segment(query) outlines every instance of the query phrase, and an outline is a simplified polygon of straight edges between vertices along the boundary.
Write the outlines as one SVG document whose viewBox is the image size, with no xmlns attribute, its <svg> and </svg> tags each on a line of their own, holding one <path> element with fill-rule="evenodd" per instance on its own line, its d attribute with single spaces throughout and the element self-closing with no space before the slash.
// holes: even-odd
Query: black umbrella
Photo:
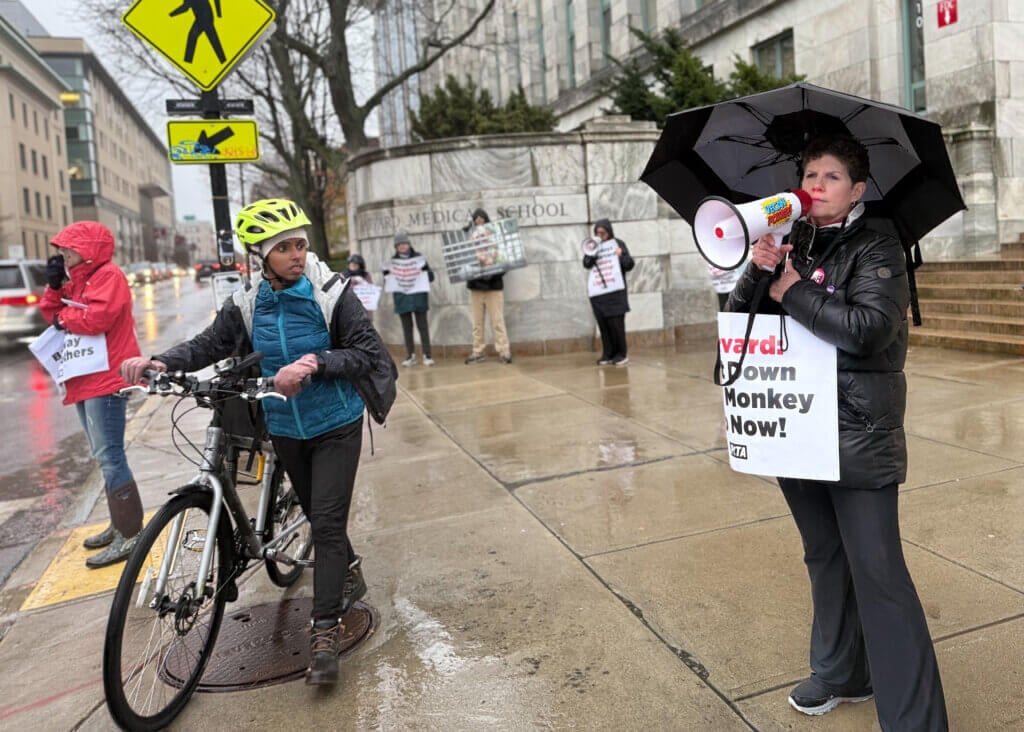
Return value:
<svg viewBox="0 0 1024 732">
<path fill-rule="evenodd" d="M 965 208 L 938 124 L 901 108 L 800 82 L 785 87 L 671 115 L 641 177 L 691 225 L 699 203 L 708 196 L 720 196 L 738 204 L 761 198 L 798 186 L 799 155 L 811 138 L 830 133 L 847 133 L 858 139 L 868 149 L 871 173 L 863 200 L 874 211 L 888 216 L 895 222 L 907 245 L 911 245 L 955 213 Z"/>
</svg>

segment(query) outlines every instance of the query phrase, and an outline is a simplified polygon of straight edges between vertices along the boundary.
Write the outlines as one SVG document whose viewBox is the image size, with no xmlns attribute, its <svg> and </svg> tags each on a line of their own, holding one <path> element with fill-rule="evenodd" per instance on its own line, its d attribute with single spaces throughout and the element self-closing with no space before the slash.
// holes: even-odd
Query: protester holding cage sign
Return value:
<svg viewBox="0 0 1024 732">
<path fill-rule="evenodd" d="M 466 365 L 485 361 L 485 317 L 489 318 L 494 336 L 495 348 L 502 363 L 511 364 L 511 356 L 504 315 L 503 271 L 495 274 L 469 279 L 466 286 L 469 290 L 473 323 L 472 328 L 472 352 L 464 361 Z M 476 209 L 467 230 L 472 240 L 477 243 L 476 255 L 481 271 L 500 265 L 500 252 L 486 225 L 491 221 L 484 209 Z"/>
</svg>

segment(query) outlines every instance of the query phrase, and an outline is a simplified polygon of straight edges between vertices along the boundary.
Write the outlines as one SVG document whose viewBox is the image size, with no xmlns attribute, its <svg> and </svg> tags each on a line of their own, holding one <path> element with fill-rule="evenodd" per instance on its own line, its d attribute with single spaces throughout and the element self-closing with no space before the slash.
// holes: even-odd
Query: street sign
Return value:
<svg viewBox="0 0 1024 732">
<path fill-rule="evenodd" d="M 253 120 L 190 120 L 186 121 L 171 121 L 167 122 L 168 156 L 172 163 L 181 164 L 210 163 L 231 163 L 252 162 L 260 159 L 257 122 Z"/>
<path fill-rule="evenodd" d="M 122 16 L 122 23 L 136 35 L 151 46 L 204 91 L 213 90 L 276 20 L 274 10 L 261 0 L 182 0 L 179 6 L 166 0 L 136 0 Z"/>
<path fill-rule="evenodd" d="M 218 100 L 213 104 L 209 104 L 209 108 L 204 107 L 203 100 L 199 99 L 167 99 L 165 102 L 167 115 L 199 115 L 205 112 L 216 112 L 220 114 L 243 114 L 250 115 L 254 114 L 254 102 L 250 99 L 238 99 Z"/>
</svg>

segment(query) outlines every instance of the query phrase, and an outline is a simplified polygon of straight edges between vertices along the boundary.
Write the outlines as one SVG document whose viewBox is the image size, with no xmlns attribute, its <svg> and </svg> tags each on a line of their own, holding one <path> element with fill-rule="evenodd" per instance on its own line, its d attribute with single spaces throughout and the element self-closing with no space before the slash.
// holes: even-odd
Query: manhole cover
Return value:
<svg viewBox="0 0 1024 732">
<path fill-rule="evenodd" d="M 202 692 L 222 692 L 249 689 L 290 681 L 302 677 L 309 663 L 309 621 L 313 603 L 312 598 L 296 598 L 266 603 L 225 613 L 213 652 L 196 690 Z M 368 605 L 358 601 L 344 618 L 340 656 L 346 655 L 374 632 L 377 622 L 376 612 Z M 180 660 L 192 654 L 169 652 L 160 674 L 167 682 L 180 687 L 189 669 L 182 668 Z M 189 644 L 187 635 L 182 643 Z"/>
</svg>

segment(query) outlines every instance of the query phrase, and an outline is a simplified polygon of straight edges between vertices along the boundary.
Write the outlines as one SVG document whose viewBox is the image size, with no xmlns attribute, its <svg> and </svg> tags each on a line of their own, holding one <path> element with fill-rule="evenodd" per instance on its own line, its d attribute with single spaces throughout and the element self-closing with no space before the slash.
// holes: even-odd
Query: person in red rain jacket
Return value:
<svg viewBox="0 0 1024 732">
<path fill-rule="evenodd" d="M 128 385 L 119 374 L 118 367 L 125 359 L 140 355 L 134 322 L 130 289 L 123 272 L 112 260 L 115 244 L 113 235 L 107 227 L 95 221 L 80 221 L 63 228 L 50 243 L 59 252 L 47 261 L 48 284 L 40 304 L 42 315 L 56 327 L 74 335 L 106 335 L 109 369 L 68 379 L 64 384 L 66 393 L 63 404 L 74 405 L 104 478 L 111 523 L 104 531 L 85 540 L 86 548 L 107 548 L 86 560 L 86 565 L 91 568 L 106 566 L 126 559 L 142 526 L 143 510 L 137 486 L 126 459 L 124 444 L 127 400 L 117 392 Z"/>
</svg>

